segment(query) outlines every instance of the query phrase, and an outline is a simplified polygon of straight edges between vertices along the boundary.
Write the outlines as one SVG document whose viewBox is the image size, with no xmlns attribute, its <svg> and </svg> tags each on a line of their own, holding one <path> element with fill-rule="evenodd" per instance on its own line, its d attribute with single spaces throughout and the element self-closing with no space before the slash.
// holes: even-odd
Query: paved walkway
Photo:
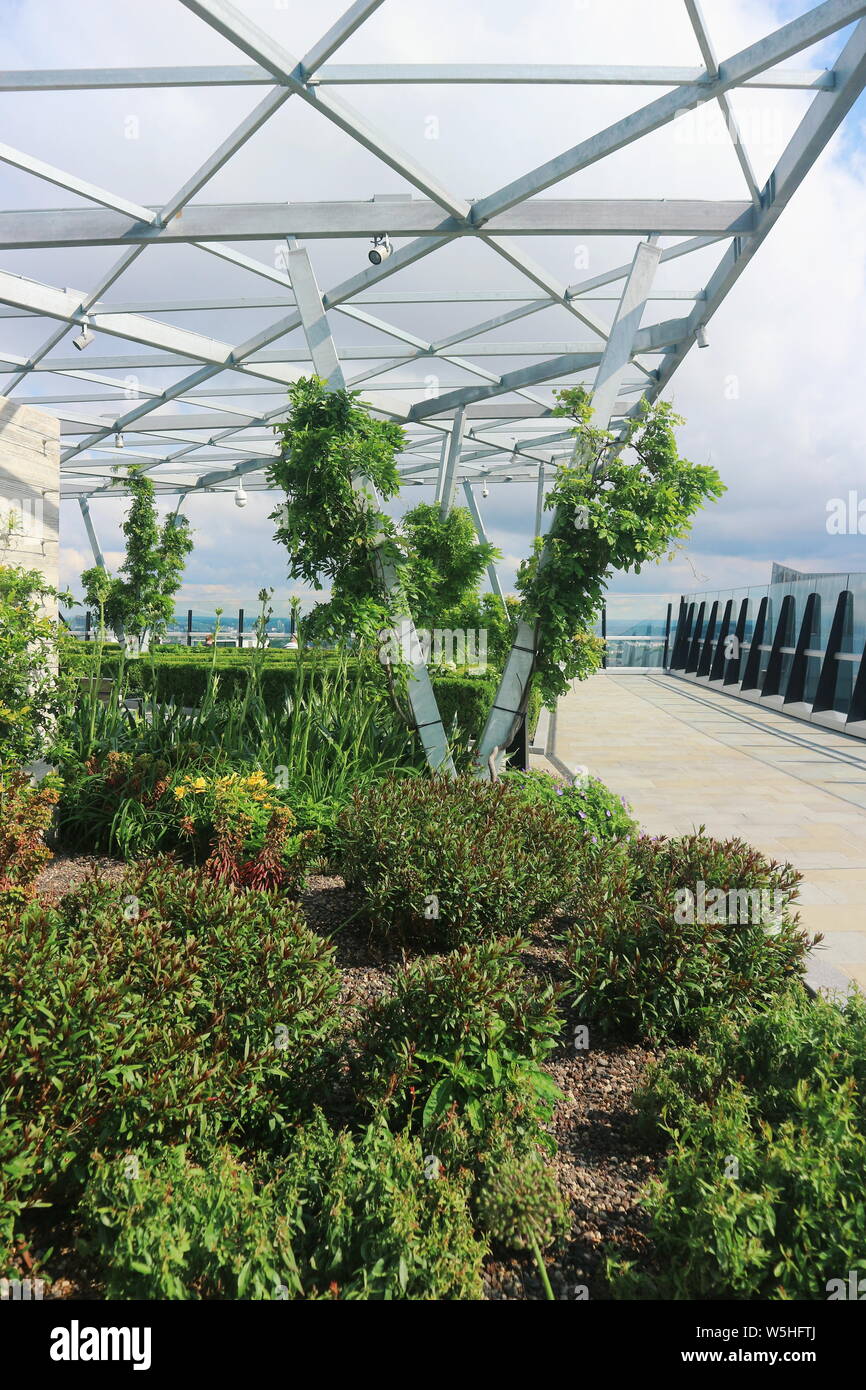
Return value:
<svg viewBox="0 0 866 1390">
<path fill-rule="evenodd" d="M 673 677 L 612 671 L 575 684 L 574 691 L 560 702 L 556 722 L 556 756 L 570 766 L 583 765 L 631 802 L 634 813 L 648 833 L 683 834 L 704 823 L 708 833 L 723 837 L 738 835 L 775 859 L 790 860 L 804 873 L 800 908 L 803 925 L 826 936 L 816 958 L 825 984 L 839 983 L 839 970 L 866 991 L 866 743 Z"/>
</svg>

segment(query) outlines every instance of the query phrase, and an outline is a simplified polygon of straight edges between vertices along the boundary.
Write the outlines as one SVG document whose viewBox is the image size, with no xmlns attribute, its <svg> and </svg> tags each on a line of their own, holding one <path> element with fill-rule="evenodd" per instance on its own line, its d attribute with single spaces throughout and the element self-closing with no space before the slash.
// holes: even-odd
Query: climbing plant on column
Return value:
<svg viewBox="0 0 866 1390">
<path fill-rule="evenodd" d="M 536 654 L 533 673 L 545 703 L 551 704 L 568 689 L 570 680 L 588 675 L 598 666 L 597 646 L 587 637 L 600 614 L 608 581 L 616 571 L 640 573 L 643 566 L 670 554 L 688 533 L 695 514 L 705 502 L 719 498 L 726 489 L 714 467 L 691 463 L 679 455 L 674 428 L 684 423 L 667 402 L 644 403 L 640 415 L 629 421 L 621 441 L 592 425 L 592 397 L 583 387 L 558 391 L 555 413 L 574 420 L 575 461 L 561 468 L 545 503 L 554 513 L 549 532 L 519 569 L 516 586 L 524 602 L 523 616 L 536 628 Z"/>
<path fill-rule="evenodd" d="M 400 491 L 395 459 L 406 441 L 401 427 L 392 421 L 375 419 L 358 403 L 360 394 L 343 389 L 330 390 L 320 377 L 301 378 L 289 388 L 289 411 L 287 419 L 274 428 L 281 442 L 280 454 L 268 471 L 269 481 L 286 491 L 286 502 L 270 514 L 276 525 L 275 538 L 288 548 L 289 575 L 321 591 L 324 580 L 330 580 L 332 599 L 319 615 L 317 635 L 354 633 L 369 637 L 386 623 L 389 610 L 382 584 L 377 552 L 384 562 L 400 566 L 404 558 L 395 523 L 378 505 L 373 490 L 386 502 Z M 360 490 L 351 481 L 362 480 Z"/>
<path fill-rule="evenodd" d="M 280 456 L 268 472 L 271 481 L 286 491 L 287 501 L 270 515 L 276 524 L 276 537 L 288 550 L 290 575 L 320 590 L 324 579 L 330 579 L 331 600 L 316 606 L 304 624 L 308 637 L 370 637 L 389 625 L 394 604 L 386 602 L 377 557 L 397 568 L 402 596 L 421 627 L 450 626 L 450 618 L 477 599 L 481 576 L 498 553 L 490 544 L 477 542 L 472 518 L 464 508 L 451 508 L 444 519 L 437 505 L 421 503 L 406 513 L 399 524 L 377 505 L 372 489 L 365 489 L 360 498 L 351 478 L 370 480 L 382 502 L 396 498 L 401 487 L 395 459 L 406 442 L 400 425 L 371 417 L 355 391 L 329 390 L 319 377 L 303 378 L 289 388 L 290 410 L 287 420 L 276 427 L 282 443 Z"/>
</svg>

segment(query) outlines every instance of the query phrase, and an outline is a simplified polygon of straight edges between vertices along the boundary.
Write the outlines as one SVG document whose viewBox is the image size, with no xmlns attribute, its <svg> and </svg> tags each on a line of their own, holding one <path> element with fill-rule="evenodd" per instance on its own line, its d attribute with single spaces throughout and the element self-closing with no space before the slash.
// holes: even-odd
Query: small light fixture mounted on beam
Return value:
<svg viewBox="0 0 866 1390">
<path fill-rule="evenodd" d="M 72 339 L 73 346 L 80 351 L 86 349 L 94 340 L 94 334 L 90 331 L 88 318 L 85 314 L 81 320 L 81 332 Z"/>
<path fill-rule="evenodd" d="M 387 233 L 386 234 L 373 236 L 371 248 L 368 253 L 368 259 L 374 265 L 379 265 L 392 254 L 393 248 Z"/>
<path fill-rule="evenodd" d="M 124 441 L 123 434 L 118 431 L 115 435 L 115 449 L 124 449 Z"/>
<path fill-rule="evenodd" d="M 234 498 L 235 506 L 242 509 L 247 506 L 247 495 L 243 487 L 243 483 L 239 479 Z"/>
<path fill-rule="evenodd" d="M 709 344 L 704 323 L 698 326 L 696 337 L 696 342 L 699 349 L 707 348 Z"/>
</svg>

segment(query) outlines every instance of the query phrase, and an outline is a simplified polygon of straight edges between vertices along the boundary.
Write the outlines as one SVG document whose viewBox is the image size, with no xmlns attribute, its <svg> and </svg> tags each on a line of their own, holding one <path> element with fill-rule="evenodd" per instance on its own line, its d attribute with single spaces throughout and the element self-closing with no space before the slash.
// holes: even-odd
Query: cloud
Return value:
<svg viewBox="0 0 866 1390">
<path fill-rule="evenodd" d="M 623 594 L 665 593 L 671 585 L 689 588 L 765 582 L 773 558 L 820 569 L 866 568 L 864 537 L 827 534 L 826 502 L 862 484 L 864 451 L 862 325 L 866 317 L 866 201 L 863 197 L 864 134 L 862 102 L 809 176 L 709 327 L 710 347 L 690 354 L 667 393 L 687 420 L 681 435 L 684 454 L 719 468 L 729 492 L 697 520 L 685 559 L 614 581 Z M 529 16 L 524 5 L 407 0 L 380 8 L 333 59 L 339 62 L 588 62 L 700 64 L 699 51 L 680 0 L 621 0 L 539 0 Z M 457 193 L 480 197 L 658 95 L 658 88 L 401 87 L 341 89 L 341 94 Z M 260 87 L 3 96 L 6 141 L 140 202 L 159 204 L 169 198 L 265 93 Z M 106 0 L 47 1 L 10 7 L 4 36 L 8 66 L 59 67 L 163 64 L 169 34 L 172 64 L 248 61 L 174 0 L 149 0 L 148 6 L 119 6 Z M 292 99 L 197 196 L 198 203 L 353 198 L 408 190 L 400 177 L 296 99 Z M 545 197 L 745 197 L 745 184 L 732 148 L 707 108 L 548 190 Z M 262 584 L 288 603 L 287 557 L 273 544 L 268 499 L 252 492 L 243 512 L 226 495 L 191 498 L 187 509 L 198 534 L 184 584 L 189 595 L 251 606 Z M 270 293 L 277 288 L 192 248 L 158 248 L 139 256 L 109 293 L 117 300 Z M 505 287 L 524 283 L 492 249 L 456 244 L 394 277 L 388 288 Z M 805 94 L 755 91 L 732 98 L 759 181 L 763 181 L 810 100 Z M 503 582 L 510 589 L 518 562 L 529 548 L 535 508 L 534 485 L 494 486 L 482 507 L 491 538 L 504 551 Z M 634 238 L 539 238 L 525 244 L 552 275 L 567 283 L 631 259 Z M 2 267 L 58 285 L 88 288 L 117 260 L 116 248 L 4 252 Z M 304 53 L 345 9 L 344 0 L 312 6 L 246 0 L 239 8 L 296 54 Z M 718 55 L 733 53 L 799 12 L 800 1 L 732 0 L 707 14 Z M 438 306 L 373 311 L 432 339 L 492 312 L 487 306 Z M 274 319 L 273 309 L 179 315 L 174 321 L 235 344 Z M 0 188 L 5 207 L 84 205 L 82 200 L 14 170 L 2 170 Z M 340 280 L 363 263 L 363 243 L 340 239 L 309 243 L 323 287 Z M 63 580 L 70 583 L 91 559 L 77 505 L 63 503 Z M 571 314 L 555 309 L 499 331 L 505 340 L 583 335 Z M 672 290 L 697 288 L 719 256 L 715 250 L 668 263 L 657 283 Z M 4 318 L 0 349 L 27 355 L 47 337 L 47 323 Z M 122 547 L 120 503 L 99 497 L 91 506 L 98 531 L 115 564 Z M 340 345 L 386 341 L 376 331 L 335 314 L 332 323 Z M 832 63 L 843 42 L 838 34 L 791 66 Z M 34 373 L 19 395 L 57 394 L 60 378 Z M 422 381 L 429 364 L 400 368 L 387 381 Z M 682 312 L 682 304 L 652 304 L 647 321 Z M 162 390 L 178 372 L 143 372 L 147 384 Z M 513 370 L 520 358 L 482 358 L 486 370 Z M 111 408 L 100 402 L 68 408 L 98 418 Z M 237 249 L 269 261 L 272 247 L 246 244 Z M 470 379 L 459 368 L 441 368 L 442 383 Z M 126 353 L 130 345 L 100 343 L 100 351 Z M 407 506 L 432 494 L 407 488 Z M 85 393 L 97 388 L 75 381 L 67 388 Z M 614 312 L 607 302 L 594 307 L 601 318 Z"/>
</svg>

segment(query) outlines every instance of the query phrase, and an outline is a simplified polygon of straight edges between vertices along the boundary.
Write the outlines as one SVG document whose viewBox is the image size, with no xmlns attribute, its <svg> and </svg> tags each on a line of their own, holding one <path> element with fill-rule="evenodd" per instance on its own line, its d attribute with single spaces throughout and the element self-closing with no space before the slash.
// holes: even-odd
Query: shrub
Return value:
<svg viewBox="0 0 866 1390">
<path fill-rule="evenodd" d="M 14 769 L 27 764 L 46 750 L 54 722 L 64 699 L 65 683 L 56 674 L 57 644 L 57 625 L 46 613 L 45 604 L 57 596 L 39 571 L 0 564 L 0 646 L 3 660 L 0 664 L 0 770 Z"/>
<path fill-rule="evenodd" d="M 297 1134 L 286 1168 L 261 1180 L 228 1148 L 219 1149 L 204 1166 L 193 1163 L 184 1148 L 155 1151 L 132 1179 L 123 1161 L 98 1159 L 82 1209 L 107 1265 L 107 1296 L 113 1298 L 480 1299 L 480 1265 L 486 1246 L 474 1237 L 463 1184 L 447 1178 L 427 1180 L 419 1142 L 377 1124 L 358 1137 L 331 1131 L 318 1112 Z"/>
<path fill-rule="evenodd" d="M 157 1148 L 140 1160 L 138 1155 L 95 1156 L 80 1213 L 91 1234 L 84 1246 L 106 1271 L 105 1296 L 110 1299 L 261 1299 L 281 1297 L 284 1286 L 296 1297 L 300 1287 L 293 1246 L 299 1227 L 297 1211 L 274 1202 L 272 1192 L 257 1186 L 250 1170 L 229 1146 L 217 1147 L 202 1165 L 193 1160 L 184 1146 Z"/>
<path fill-rule="evenodd" d="M 517 954 L 526 944 L 515 939 L 490 942 L 413 962 L 397 976 L 392 995 L 370 1006 L 359 1031 L 355 1079 L 357 1094 L 376 1109 L 383 1109 L 393 1127 L 408 1123 L 443 1161 L 476 1163 L 481 1155 L 503 1145 L 525 1147 L 548 1141 L 542 1130 L 560 1093 L 540 1065 L 555 1045 L 560 1029 L 554 987 L 540 984 L 524 969 Z"/>
<path fill-rule="evenodd" d="M 0 919 L 35 896 L 35 881 L 41 868 L 52 855 L 43 842 L 44 832 L 50 827 L 59 794 L 60 783 L 56 778 L 48 777 L 38 787 L 32 787 L 26 773 L 8 770 L 0 775 Z"/>
<path fill-rule="evenodd" d="M 60 831 L 68 843 L 117 851 L 127 859 L 147 857 L 161 850 L 180 849 L 204 866 L 209 875 L 233 884 L 267 889 L 297 890 L 303 885 L 304 872 L 313 854 L 314 833 L 297 831 L 287 796 L 259 770 L 245 774 L 213 768 L 213 759 L 195 744 L 171 750 L 168 758 L 110 752 L 102 759 L 93 759 L 71 783 L 61 802 Z"/>
<path fill-rule="evenodd" d="M 801 971 L 811 943 L 791 909 L 802 876 L 790 866 L 772 862 L 738 839 L 719 841 L 701 834 L 659 842 L 648 837 L 581 859 L 581 881 L 575 900 L 574 921 L 563 938 L 563 956 L 572 976 L 572 996 L 581 1021 L 594 1025 L 600 1032 L 657 1043 L 693 1038 L 708 1022 L 727 1013 L 742 1019 L 772 1002 Z M 766 904 L 772 904 L 772 922 L 761 921 Z"/>
<path fill-rule="evenodd" d="M 0 1120 L 10 1169 L 5 1196 L 7 1226 L 19 1207 L 81 1182 L 93 1148 L 108 1154 L 157 1140 L 197 1142 L 210 1136 L 279 1143 L 287 1125 L 301 1113 L 320 1077 L 328 1041 L 335 1027 L 339 980 L 331 947 L 308 929 L 296 906 L 273 895 L 236 893 L 197 874 L 168 864 L 129 875 L 119 887 L 90 881 L 51 909 L 32 906 L 0 938 Z"/>
<path fill-rule="evenodd" d="M 567 898 L 577 878 L 580 837 L 571 825 L 551 811 L 527 803 L 512 786 L 464 777 L 452 780 L 436 779 L 395 780 L 356 794 L 341 817 L 337 829 L 340 862 L 347 881 L 361 890 L 363 910 L 377 933 L 411 933 L 424 944 L 474 942 L 496 934 L 523 932 Z"/>
<path fill-rule="evenodd" d="M 301 1247 L 307 1291 L 345 1299 L 481 1299 L 480 1265 L 487 1245 L 474 1237 L 464 1180 L 439 1171 L 431 1177 L 423 1145 L 407 1133 L 391 1133 L 383 1123 L 373 1124 L 357 1138 L 344 1131 L 334 1136 L 319 1117 L 301 1131 L 292 1152 L 285 1181 L 290 1191 L 298 1191 L 305 1210 L 315 1214 L 305 1225 L 307 1238 Z"/>
<path fill-rule="evenodd" d="M 696 1053 L 681 1048 L 653 1067 L 639 1099 L 645 1125 L 652 1112 L 660 1130 L 674 1140 L 666 1166 L 646 1194 L 657 1271 L 651 1275 L 626 1266 L 614 1275 L 614 1291 L 620 1295 L 676 1298 L 821 1299 L 846 1283 L 850 1272 L 866 1272 L 866 1207 L 861 1180 L 866 1156 L 866 1001 L 855 994 L 841 1011 L 820 998 L 812 1004 L 801 990 L 793 990 L 775 1006 L 751 1018 L 744 1026 L 722 1025 L 712 1030 Z"/>
<path fill-rule="evenodd" d="M 553 810 L 574 824 L 588 845 L 620 840 L 638 834 L 638 824 L 629 814 L 628 802 L 614 793 L 599 779 L 590 777 L 570 783 L 564 779 L 536 769 L 524 772 L 518 771 L 506 772 L 504 780 L 519 789 L 522 796 L 530 803 Z"/>
</svg>

